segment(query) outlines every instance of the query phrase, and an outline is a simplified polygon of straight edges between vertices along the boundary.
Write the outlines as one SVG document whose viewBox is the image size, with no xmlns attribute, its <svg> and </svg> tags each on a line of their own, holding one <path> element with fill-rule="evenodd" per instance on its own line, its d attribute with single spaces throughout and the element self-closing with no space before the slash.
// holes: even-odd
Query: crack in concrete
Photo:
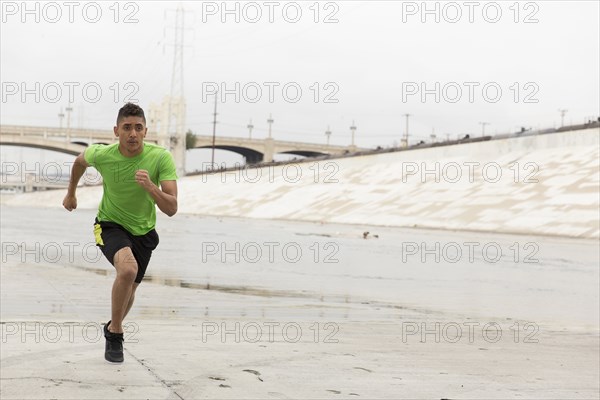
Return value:
<svg viewBox="0 0 600 400">
<path fill-rule="evenodd" d="M 63 382 L 80 384 L 95 385 L 103 386 L 107 383 L 103 382 L 83 381 L 79 380 L 64 378 L 52 378 L 37 376 L 29 376 L 25 377 L 10 377 L 8 378 L 4 377 L 0 378 L 0 380 L 13 380 L 36 379 L 48 381 L 54 383 L 63 383 Z M 124 387 L 139 387 L 143 388 L 148 386 L 146 385 L 127 384 L 125 385 L 118 385 Z"/>
<path fill-rule="evenodd" d="M 141 365 L 159 382 L 173 394 L 178 398 L 181 400 L 186 400 L 178 394 L 171 386 L 167 381 L 163 379 L 153 370 L 145 364 L 142 360 L 138 358 L 129 351 L 125 349 L 126 352 Z"/>
</svg>

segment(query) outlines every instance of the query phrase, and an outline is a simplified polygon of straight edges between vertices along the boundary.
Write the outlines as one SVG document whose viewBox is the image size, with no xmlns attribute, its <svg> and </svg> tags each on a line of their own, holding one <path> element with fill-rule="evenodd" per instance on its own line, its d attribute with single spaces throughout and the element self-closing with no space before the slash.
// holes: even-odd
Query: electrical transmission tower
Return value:
<svg viewBox="0 0 600 400">
<path fill-rule="evenodd" d="M 170 91 L 169 95 L 165 97 L 160 108 L 160 112 L 156 110 L 156 119 L 160 127 L 159 132 L 159 144 L 169 149 L 173 155 L 177 169 L 178 176 L 185 176 L 186 136 L 185 130 L 186 118 L 186 106 L 184 90 L 184 53 L 185 11 L 180 3 L 175 12 L 175 19 L 173 49 L 173 59 Z"/>
</svg>

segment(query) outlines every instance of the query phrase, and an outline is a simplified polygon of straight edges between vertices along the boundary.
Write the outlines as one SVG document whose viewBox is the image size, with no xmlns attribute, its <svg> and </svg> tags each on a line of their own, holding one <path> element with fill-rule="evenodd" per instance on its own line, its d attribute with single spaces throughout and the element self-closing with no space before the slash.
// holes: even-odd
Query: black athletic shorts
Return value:
<svg viewBox="0 0 600 400">
<path fill-rule="evenodd" d="M 134 236 L 122 226 L 116 223 L 101 221 L 99 222 L 96 218 L 94 226 L 94 233 L 97 245 L 110 263 L 114 266 L 115 260 L 115 254 L 120 250 L 126 247 L 131 248 L 133 255 L 138 266 L 138 270 L 135 282 L 140 284 L 144 276 L 151 257 L 152 251 L 156 248 L 159 243 L 159 237 L 155 229 L 142 236 Z"/>
</svg>

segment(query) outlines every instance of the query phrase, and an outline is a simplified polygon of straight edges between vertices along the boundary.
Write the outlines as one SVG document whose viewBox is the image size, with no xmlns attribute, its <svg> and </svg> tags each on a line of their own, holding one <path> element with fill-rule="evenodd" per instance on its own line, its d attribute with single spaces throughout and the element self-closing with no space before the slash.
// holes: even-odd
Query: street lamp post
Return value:
<svg viewBox="0 0 600 400">
<path fill-rule="evenodd" d="M 67 142 L 69 142 L 71 141 L 70 132 L 70 127 L 71 113 L 73 110 L 70 103 L 69 102 L 69 106 L 65 109 L 67 113 Z"/>
<path fill-rule="evenodd" d="M 248 125 L 247 126 L 248 130 L 249 128 L 249 139 L 252 139 L 252 131 L 254 127 L 252 123 L 252 122 L 251 118 L 250 121 Z"/>
<path fill-rule="evenodd" d="M 566 109 L 559 109 L 558 111 L 560 112 L 561 116 L 561 127 L 565 126 L 564 125 L 564 118 L 566 114 L 569 111 Z"/>
<path fill-rule="evenodd" d="M 65 116 L 61 107 L 60 112 L 58 115 L 59 119 L 59 126 L 61 131 L 62 131 L 63 125 L 63 120 Z"/>
<path fill-rule="evenodd" d="M 270 113 L 269 119 L 267 121 L 269 125 L 269 139 L 272 139 L 272 125 L 274 122 L 274 121 L 271 114 Z"/>
<path fill-rule="evenodd" d="M 486 122 L 479 122 L 479 123 L 482 127 L 482 137 L 485 136 L 485 127 L 486 125 L 490 125 L 490 123 Z"/>
</svg>

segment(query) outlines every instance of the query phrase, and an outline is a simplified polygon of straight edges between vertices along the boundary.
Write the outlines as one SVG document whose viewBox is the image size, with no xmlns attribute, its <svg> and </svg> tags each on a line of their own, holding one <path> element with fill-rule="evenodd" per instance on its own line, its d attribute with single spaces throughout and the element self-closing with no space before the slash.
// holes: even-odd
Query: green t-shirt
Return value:
<svg viewBox="0 0 600 400">
<path fill-rule="evenodd" d="M 165 148 L 145 142 L 143 152 L 136 156 L 131 158 L 123 156 L 118 149 L 119 143 L 108 145 L 95 144 L 88 147 L 85 151 L 84 155 L 86 162 L 97 169 L 103 178 L 103 196 L 100 203 L 97 217 L 99 221 L 110 221 L 121 225 L 135 236 L 143 235 L 155 228 L 156 218 L 155 200 L 135 181 L 135 174 L 138 169 L 147 170 L 152 181 L 158 186 L 161 181 L 177 180 L 176 167 L 171 154 Z"/>
</svg>

